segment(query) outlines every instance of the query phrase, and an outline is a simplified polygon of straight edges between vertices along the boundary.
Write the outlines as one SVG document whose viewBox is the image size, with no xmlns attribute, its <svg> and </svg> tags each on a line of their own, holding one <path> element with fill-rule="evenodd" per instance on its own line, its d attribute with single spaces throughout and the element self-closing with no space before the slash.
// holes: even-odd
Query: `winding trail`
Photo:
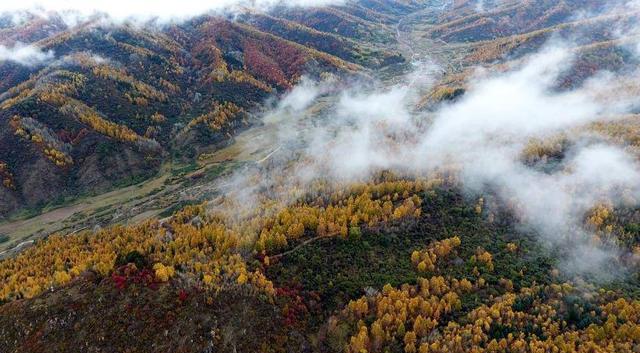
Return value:
<svg viewBox="0 0 640 353">
<path fill-rule="evenodd" d="M 271 152 L 266 156 L 260 160 L 256 162 L 256 163 L 260 164 L 266 161 L 276 153 L 282 148 L 282 145 L 279 145 L 276 149 Z"/>
<path fill-rule="evenodd" d="M 334 237 L 328 236 L 316 236 L 316 237 L 308 239 L 303 242 L 295 247 L 289 250 L 279 254 L 271 256 L 269 258 L 274 260 L 278 260 L 288 255 L 297 251 L 307 245 L 313 242 L 324 239 L 330 239 Z"/>
<path fill-rule="evenodd" d="M 32 240 L 28 240 L 30 241 L 26 241 L 22 242 L 11 248 L 0 252 L 0 259 L 6 254 L 8 254 L 14 251 L 17 251 L 21 249 L 22 247 L 33 244 L 36 241 Z"/>
</svg>

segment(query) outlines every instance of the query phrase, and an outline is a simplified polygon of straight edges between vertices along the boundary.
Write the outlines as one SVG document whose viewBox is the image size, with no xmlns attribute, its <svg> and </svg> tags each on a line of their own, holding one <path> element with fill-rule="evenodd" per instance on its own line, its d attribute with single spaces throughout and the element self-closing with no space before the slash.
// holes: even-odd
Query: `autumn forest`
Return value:
<svg viewBox="0 0 640 353">
<path fill-rule="evenodd" d="M 125 6 L 116 2 L 33 1 L 18 5 L 0 5 L 0 352 L 194 352 L 442 353 L 485 352 L 640 352 L 640 3 L 632 0 L 454 0 L 334 0 L 183 2 Z"/>
</svg>

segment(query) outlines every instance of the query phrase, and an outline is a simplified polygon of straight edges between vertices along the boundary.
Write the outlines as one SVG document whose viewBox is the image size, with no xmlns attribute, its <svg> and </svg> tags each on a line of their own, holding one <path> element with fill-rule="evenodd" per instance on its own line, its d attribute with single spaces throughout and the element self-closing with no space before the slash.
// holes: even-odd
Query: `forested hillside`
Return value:
<svg viewBox="0 0 640 353">
<path fill-rule="evenodd" d="M 633 1 L 357 0 L 258 6 L 261 2 L 179 18 L 125 19 L 98 12 L 72 20 L 62 11 L 0 15 L 0 352 L 337 352 L 349 353 L 578 352 L 638 352 L 640 343 L 640 4 Z"/>
<path fill-rule="evenodd" d="M 115 186 L 141 181 L 157 173 L 162 164 L 171 160 L 194 160 L 200 153 L 212 151 L 228 143 L 236 133 L 255 123 L 254 115 L 267 98 L 281 94 L 296 84 L 302 76 L 350 75 L 404 60 L 400 54 L 382 47 L 381 43 L 394 41 L 389 25 L 378 20 L 409 12 L 410 7 L 387 14 L 387 8 L 373 4 L 326 9 L 327 13 L 314 15 L 316 21 L 359 30 L 352 32 L 307 23 L 301 13 L 282 10 L 268 14 L 248 12 L 236 20 L 219 16 L 202 16 L 183 23 L 152 28 L 139 27 L 135 24 L 115 24 L 99 17 L 69 27 L 61 18 L 32 17 L 19 24 L 1 29 L 0 44 L 8 46 L 18 43 L 33 45 L 53 56 L 49 61 L 25 65 L 10 61 L 0 62 L 1 116 L 0 155 L 12 184 L 0 191 L 0 218 L 22 207 L 37 207 L 76 195 L 103 192 Z"/>
</svg>

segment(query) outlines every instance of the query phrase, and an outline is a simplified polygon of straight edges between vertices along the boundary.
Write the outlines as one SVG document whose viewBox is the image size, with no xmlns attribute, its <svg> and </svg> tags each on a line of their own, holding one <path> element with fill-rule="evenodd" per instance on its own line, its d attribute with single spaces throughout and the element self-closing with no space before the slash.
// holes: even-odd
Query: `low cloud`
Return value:
<svg viewBox="0 0 640 353">
<path fill-rule="evenodd" d="M 287 122 L 296 117 L 301 115 L 301 113 L 315 103 L 319 96 L 327 93 L 332 90 L 331 84 L 331 80 L 320 83 L 314 81 L 306 77 L 302 77 L 300 81 L 289 93 L 279 100 L 272 110 L 265 115 L 264 122 L 273 124 L 280 122 Z"/>
<path fill-rule="evenodd" d="M 344 2 L 343 0 L 218 0 L 211 1 L 191 0 L 176 1 L 172 0 L 138 0 L 134 1 L 114 0 L 27 0 L 23 1 L 3 1 L 0 5 L 0 13 L 33 12 L 44 14 L 51 12 L 76 14 L 82 17 L 98 14 L 106 14 L 115 20 L 145 20 L 176 21 L 182 20 L 214 11 L 222 11 L 242 8 L 267 9 L 276 6 L 320 6 L 340 4 Z"/>
<path fill-rule="evenodd" d="M 0 62 L 4 61 L 8 61 L 20 64 L 26 66 L 36 66 L 47 62 L 53 59 L 54 55 L 53 51 L 42 51 L 39 47 L 32 45 L 28 45 L 21 43 L 17 43 L 11 47 L 0 45 Z"/>
<path fill-rule="evenodd" d="M 229 185 L 242 192 L 243 205 L 254 190 L 304 190 L 319 178 L 328 179 L 338 184 L 366 180 L 380 170 L 391 170 L 406 177 L 421 177 L 444 171 L 455 173 L 464 189 L 471 195 L 493 195 L 513 211 L 523 226 L 533 229 L 550 248 L 562 249 L 567 255 L 564 267 L 577 273 L 606 274 L 603 268 L 619 255 L 617 249 L 593 244 L 593 232 L 584 226 L 585 216 L 593 207 L 605 203 L 615 206 L 634 206 L 640 198 L 640 168 L 634 156 L 620 146 L 609 144 L 606 139 L 585 128 L 593 122 L 611 120 L 631 110 L 634 106 L 624 98 L 602 94 L 615 88 L 621 79 L 614 74 L 595 75 L 580 87 L 569 90 L 558 89 L 557 82 L 573 65 L 575 53 L 570 45 L 555 43 L 503 73 L 480 72 L 469 80 L 467 93 L 455 102 L 446 103 L 434 111 L 423 112 L 416 109 L 422 91 L 435 79 L 437 68 L 418 70 L 400 84 L 385 88 L 383 84 L 362 82 L 346 88 L 323 82 L 304 81 L 267 114 L 269 123 L 277 124 L 279 133 L 274 137 L 278 153 L 272 156 L 268 171 L 261 170 L 256 177 L 247 176 L 245 171 Z M 546 170 L 526 162 L 522 154 L 532 139 L 544 139 L 567 133 L 571 142 L 554 168 Z M 294 200 L 296 195 L 284 192 L 277 197 Z M 289 185 L 274 185 L 283 182 Z"/>
</svg>

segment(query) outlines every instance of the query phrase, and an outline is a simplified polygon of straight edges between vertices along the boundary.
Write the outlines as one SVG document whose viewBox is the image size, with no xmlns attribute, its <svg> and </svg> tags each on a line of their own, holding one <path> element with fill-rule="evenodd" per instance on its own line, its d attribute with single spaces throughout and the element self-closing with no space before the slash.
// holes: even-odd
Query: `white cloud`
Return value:
<svg viewBox="0 0 640 353">
<path fill-rule="evenodd" d="M 54 53 L 50 50 L 45 52 L 36 46 L 30 45 L 26 45 L 22 43 L 17 43 L 11 47 L 0 45 L 0 62 L 5 61 L 9 61 L 28 66 L 32 66 L 41 64 L 51 60 L 54 58 Z"/>
<path fill-rule="evenodd" d="M 1 1 L 0 6 L 0 13 L 5 12 L 33 11 L 45 13 L 50 11 L 61 12 L 75 12 L 82 16 L 88 16 L 97 13 L 105 13 L 116 20 L 126 20 L 130 19 L 149 20 L 156 18 L 167 21 L 172 20 L 181 20 L 213 11 L 219 11 L 242 7 L 264 9 L 279 5 L 294 6 L 320 6 L 344 3 L 344 0 L 179 0 L 137 0 L 131 1 L 123 0 L 25 0 L 23 1 Z"/>
</svg>

